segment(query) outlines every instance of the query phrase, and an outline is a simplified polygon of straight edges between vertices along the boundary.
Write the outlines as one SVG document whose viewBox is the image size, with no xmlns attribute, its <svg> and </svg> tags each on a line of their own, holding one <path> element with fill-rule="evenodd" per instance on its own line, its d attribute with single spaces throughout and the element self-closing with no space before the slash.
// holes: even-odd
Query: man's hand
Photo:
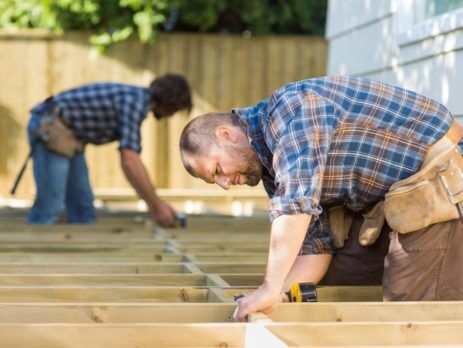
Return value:
<svg viewBox="0 0 463 348">
<path fill-rule="evenodd" d="M 238 301 L 238 305 L 233 316 L 234 321 L 245 321 L 246 317 L 249 313 L 260 311 L 265 313 L 271 311 L 282 298 L 281 292 L 286 278 L 295 261 L 302 244 L 310 222 L 312 217 L 307 214 L 298 214 L 294 215 L 282 215 L 276 218 L 272 223 L 269 253 L 264 283 L 252 294 L 244 297 Z"/>
<path fill-rule="evenodd" d="M 236 309 L 233 315 L 234 322 L 235 321 L 245 322 L 248 314 L 260 311 L 260 312 L 267 313 L 274 309 L 277 304 L 282 301 L 280 289 L 273 289 L 268 287 L 264 284 L 259 287 L 256 291 L 249 295 L 247 295 L 242 298 L 238 300 Z"/>
<path fill-rule="evenodd" d="M 165 201 L 159 200 L 155 206 L 149 207 L 149 213 L 151 218 L 164 227 L 174 227 L 176 224 L 176 213 L 174 209 L 167 203 Z"/>
</svg>

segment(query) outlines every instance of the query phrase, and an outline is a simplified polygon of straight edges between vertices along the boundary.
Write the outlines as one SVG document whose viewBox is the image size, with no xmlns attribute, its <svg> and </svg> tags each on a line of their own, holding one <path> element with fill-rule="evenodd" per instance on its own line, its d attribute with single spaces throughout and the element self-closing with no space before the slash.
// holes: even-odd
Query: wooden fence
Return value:
<svg viewBox="0 0 463 348">
<path fill-rule="evenodd" d="M 142 128 L 143 146 L 142 156 L 151 176 L 159 188 L 203 188 L 205 184 L 190 178 L 181 165 L 177 148 L 179 133 L 188 119 L 204 112 L 217 110 L 226 111 L 233 107 L 243 107 L 257 102 L 285 83 L 306 78 L 323 75 L 325 71 L 327 47 L 324 38 L 299 36 L 244 38 L 237 36 L 185 34 L 164 34 L 156 44 L 144 45 L 135 42 L 127 42 L 116 45 L 104 56 L 95 55 L 85 33 L 73 33 L 58 35 L 34 31 L 24 31 L 15 33 L 0 32 L 0 196 L 8 197 L 9 188 L 28 151 L 26 127 L 31 107 L 51 94 L 86 83 L 100 81 L 115 81 L 143 85 L 147 85 L 153 77 L 168 72 L 182 73 L 189 79 L 194 91 L 194 108 L 190 116 L 178 115 L 168 121 L 155 122 L 153 117 L 148 117 Z M 90 169 L 91 182 L 95 188 L 124 188 L 129 187 L 120 168 L 116 143 L 97 147 L 90 146 L 86 154 Z M 32 171 L 30 166 L 18 192 L 17 197 L 28 198 L 33 197 L 34 189 Z"/>
</svg>

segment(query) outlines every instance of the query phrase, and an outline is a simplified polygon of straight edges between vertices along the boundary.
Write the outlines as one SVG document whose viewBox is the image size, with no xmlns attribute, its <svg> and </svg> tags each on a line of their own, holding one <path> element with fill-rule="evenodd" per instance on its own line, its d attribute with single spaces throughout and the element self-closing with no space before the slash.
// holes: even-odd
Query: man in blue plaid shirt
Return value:
<svg viewBox="0 0 463 348">
<path fill-rule="evenodd" d="M 271 310 L 294 281 L 340 285 L 371 284 L 383 283 L 385 300 L 410 300 L 463 299 L 463 273 L 450 271 L 463 266 L 463 255 L 460 251 L 463 239 L 463 228 L 460 220 L 441 222 L 416 232 L 399 235 L 384 223 L 378 238 L 369 246 L 359 245 L 359 233 L 363 220 L 363 215 L 383 200 L 391 185 L 411 176 L 418 171 L 430 147 L 450 132 L 459 134 L 453 142 L 458 143 L 462 133 L 451 114 L 445 107 L 429 98 L 407 90 L 363 78 L 339 76 L 310 79 L 286 85 L 256 105 L 242 109 L 234 109 L 232 113 L 214 113 L 197 117 L 184 128 L 180 141 L 183 163 L 188 172 L 194 176 L 227 189 L 234 185 L 257 185 L 261 179 L 270 198 L 269 209 L 272 225 L 268 260 L 264 284 L 252 294 L 239 300 L 234 316 L 235 320 L 244 320 L 248 313 Z M 345 245 L 335 249 L 330 226 L 330 208 L 342 205 L 354 217 Z"/>
<path fill-rule="evenodd" d="M 86 85 L 60 93 L 35 106 L 32 110 L 28 130 L 34 164 L 34 174 L 37 190 L 36 199 L 29 215 L 29 222 L 33 224 L 51 224 L 57 221 L 61 210 L 65 205 L 68 221 L 72 223 L 95 223 L 93 196 L 88 177 L 88 171 L 83 151 L 78 151 L 70 158 L 52 151 L 41 141 L 37 139 L 38 130 L 45 116 L 54 113 L 72 132 L 77 140 L 84 145 L 88 143 L 99 145 L 118 140 L 122 167 L 127 178 L 136 191 L 147 204 L 150 216 L 162 226 L 173 226 L 177 216 L 171 206 L 158 197 L 140 157 L 141 147 L 140 127 L 149 112 L 153 112 L 156 119 L 168 117 L 180 110 L 190 110 L 192 106 L 190 86 L 183 76 L 175 74 L 166 74 L 155 79 L 148 88 L 116 83 L 96 83 Z"/>
</svg>

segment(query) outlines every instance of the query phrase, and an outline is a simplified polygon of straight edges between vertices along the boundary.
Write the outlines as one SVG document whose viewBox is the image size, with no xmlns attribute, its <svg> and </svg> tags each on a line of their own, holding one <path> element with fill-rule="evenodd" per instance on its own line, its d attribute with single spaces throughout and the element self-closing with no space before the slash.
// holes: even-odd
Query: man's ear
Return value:
<svg viewBox="0 0 463 348">
<path fill-rule="evenodd" d="M 219 144 L 230 142 L 235 143 L 237 140 L 237 136 L 235 131 L 233 128 L 225 126 L 220 126 L 216 128 L 215 133 L 216 140 L 217 140 Z"/>
</svg>

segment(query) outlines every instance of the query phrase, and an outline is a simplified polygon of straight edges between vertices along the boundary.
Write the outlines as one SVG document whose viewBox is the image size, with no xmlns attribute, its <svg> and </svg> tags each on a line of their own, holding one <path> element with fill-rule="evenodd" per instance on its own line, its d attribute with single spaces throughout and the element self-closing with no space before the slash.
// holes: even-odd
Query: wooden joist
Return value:
<svg viewBox="0 0 463 348">
<path fill-rule="evenodd" d="M 77 262 L 81 262 L 82 264 L 99 262 L 103 263 L 108 262 L 182 262 L 184 258 L 183 254 L 161 253 L 151 252 L 153 253 L 131 253 L 127 254 L 113 255 L 110 253 L 94 253 L 88 254 L 84 253 L 80 254 L 64 253 L 52 254 L 54 253 L 38 253 L 24 254 L 18 253 L 4 254 L 0 254 L 0 263 L 11 262 L 29 262 L 33 264 L 36 263 L 50 263 Z"/>
<path fill-rule="evenodd" d="M 129 286 L 133 287 L 140 286 L 202 286 L 209 285 L 208 280 L 208 275 L 184 274 L 159 274 L 155 275 L 143 274 L 130 274 L 126 275 L 120 274 L 116 275 L 94 274 L 72 275 L 50 274 L 21 275 L 7 274 L 0 274 L 0 287 L 5 286 L 81 286 Z"/>
<path fill-rule="evenodd" d="M 463 322 L 427 322 L 423 323 L 348 323 L 328 324 L 324 323 L 280 324 L 207 323 L 186 324 L 176 323 L 154 324 L 150 323 L 124 324 L 0 324 L 0 336 L 5 347 L 13 348 L 36 347 L 40 348 L 83 347 L 89 348 L 98 347 L 132 347 L 136 346 L 153 348 L 166 347 L 307 347 L 315 346 L 320 347 L 396 346 L 440 345 L 460 345 L 463 340 Z"/>
<path fill-rule="evenodd" d="M 215 303 L 98 303 L 91 305 L 87 303 L 79 303 L 75 304 L 63 303 L 48 304 L 34 303 L 0 303 L 0 323 L 119 323 L 165 323 L 232 322 L 232 315 L 235 309 L 235 304 Z"/>
<path fill-rule="evenodd" d="M 182 263 L 156 262 L 152 263 L 134 262 L 127 262 L 85 263 L 84 266 L 81 262 L 48 263 L 32 264 L 27 262 L 17 263 L 0 263 L 0 273 L 3 274 L 94 274 L 99 273 L 108 275 L 109 274 L 154 274 L 177 273 L 191 273 L 187 267 L 188 263 Z"/>
<path fill-rule="evenodd" d="M 105 225 L 87 226 L 20 226 L 20 213 L 11 221 L 6 213 L 0 212 L 0 346 L 11 347 L 127 347 L 272 347 L 331 346 L 451 345 L 463 342 L 463 302 L 382 303 L 382 287 L 317 287 L 319 303 L 280 304 L 269 314 L 255 313 L 249 316 L 249 323 L 231 323 L 231 317 L 235 309 L 234 296 L 241 293 L 250 293 L 263 282 L 269 237 L 269 225 L 262 219 L 240 219 L 220 217 L 191 217 L 187 229 L 159 229 L 136 214 L 122 215 L 114 219 L 107 213 L 103 219 Z"/>
<path fill-rule="evenodd" d="M 101 324 L 97 325 L 93 324 L 0 324 L 0 336 L 3 347 L 14 348 L 63 348 L 93 348 L 110 347 L 114 348 L 141 347 L 151 348 L 172 347 L 244 347 L 245 332 L 246 328 L 245 324 L 229 323 L 231 324 Z"/>
<path fill-rule="evenodd" d="M 0 323 L 139 323 L 175 323 L 216 322 L 232 322 L 231 318 L 236 306 L 232 303 L 96 303 L 92 304 L 84 303 L 47 303 L 0 303 Z M 404 322 L 414 323 L 421 322 L 433 322 L 444 321 L 463 322 L 463 302 L 418 302 L 396 303 L 326 303 L 280 304 L 267 316 L 268 322 L 282 323 L 326 323 Z"/>
<path fill-rule="evenodd" d="M 99 303 L 103 302 L 114 303 L 168 303 L 191 302 L 209 302 L 209 290 L 205 287 L 200 288 L 159 286 L 138 286 L 134 287 L 126 286 L 40 286 L 4 286 L 0 288 L 0 303 Z"/>
<path fill-rule="evenodd" d="M 292 304 L 288 303 L 278 305 L 275 310 L 267 315 L 272 321 L 279 322 L 330 322 L 334 323 L 345 322 L 394 322 L 398 321 L 405 322 L 440 321 L 463 321 L 463 301 L 442 301 L 440 302 L 374 302 L 328 303 L 328 302 Z"/>
</svg>

